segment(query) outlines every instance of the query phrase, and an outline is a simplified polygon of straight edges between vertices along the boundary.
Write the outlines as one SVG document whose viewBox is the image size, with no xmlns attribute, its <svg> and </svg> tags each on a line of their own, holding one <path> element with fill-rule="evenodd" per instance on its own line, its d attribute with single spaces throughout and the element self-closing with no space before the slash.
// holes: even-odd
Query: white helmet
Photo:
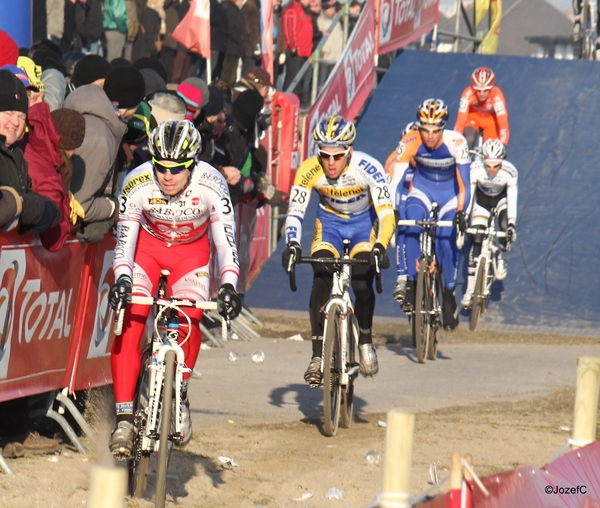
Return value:
<svg viewBox="0 0 600 508">
<path fill-rule="evenodd" d="M 482 156 L 485 162 L 496 163 L 501 162 L 506 156 L 506 149 L 503 143 L 498 139 L 489 139 L 482 145 Z"/>
<path fill-rule="evenodd" d="M 176 161 L 194 159 L 201 149 L 201 135 L 190 120 L 166 120 L 157 126 L 152 132 L 150 136 L 148 146 L 150 153 L 155 159 Z"/>
</svg>

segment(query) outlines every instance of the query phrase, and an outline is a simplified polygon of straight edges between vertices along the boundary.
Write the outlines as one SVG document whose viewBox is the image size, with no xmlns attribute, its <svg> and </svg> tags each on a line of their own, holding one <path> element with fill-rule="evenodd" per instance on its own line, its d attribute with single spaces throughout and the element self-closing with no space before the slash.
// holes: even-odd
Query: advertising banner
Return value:
<svg viewBox="0 0 600 508">
<path fill-rule="evenodd" d="M 85 252 L 87 245 L 72 239 L 58 252 L 50 253 L 43 248 L 38 238 L 31 235 L 22 236 L 5 232 L 0 239 L 0 352 L 0 401 L 4 401 L 45 392 L 63 387 L 72 346 L 76 340 L 75 327 L 78 317 L 76 313 L 81 286 Z"/>
<path fill-rule="evenodd" d="M 313 131 L 320 121 L 329 115 L 341 115 L 349 119 L 354 119 L 368 97 L 376 80 L 375 61 L 375 22 L 373 4 L 373 0 L 368 0 L 342 56 L 331 73 L 330 77 L 319 96 L 306 117 L 306 128 L 304 138 L 304 158 L 310 156 L 316 152 L 312 136 Z"/>
<path fill-rule="evenodd" d="M 377 0 L 378 4 L 377 35 L 377 54 L 384 54 L 402 47 L 416 40 L 423 35 L 431 31 L 437 22 L 438 14 L 439 0 Z"/>
</svg>

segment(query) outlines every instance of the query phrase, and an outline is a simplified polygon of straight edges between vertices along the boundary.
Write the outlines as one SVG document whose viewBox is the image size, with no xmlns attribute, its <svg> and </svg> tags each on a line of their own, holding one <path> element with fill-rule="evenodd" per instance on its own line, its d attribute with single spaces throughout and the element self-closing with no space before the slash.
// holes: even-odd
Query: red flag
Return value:
<svg viewBox="0 0 600 508">
<path fill-rule="evenodd" d="M 211 59 L 210 22 L 210 0 L 191 0 L 189 9 L 183 20 L 178 24 L 171 37 L 191 51 L 195 52 L 207 59 Z"/>
<path fill-rule="evenodd" d="M 272 0 L 261 0 L 261 21 L 262 43 L 262 65 L 265 70 L 266 69 L 271 77 L 271 82 L 274 83 L 273 69 L 274 57 L 274 45 L 273 22 L 273 13 Z"/>
</svg>

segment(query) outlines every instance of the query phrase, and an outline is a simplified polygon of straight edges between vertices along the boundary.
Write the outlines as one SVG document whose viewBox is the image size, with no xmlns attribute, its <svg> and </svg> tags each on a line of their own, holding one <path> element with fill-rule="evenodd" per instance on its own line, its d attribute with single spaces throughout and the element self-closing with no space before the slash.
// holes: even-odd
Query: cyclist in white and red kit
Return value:
<svg viewBox="0 0 600 508">
<path fill-rule="evenodd" d="M 210 271 L 210 240 L 215 244 L 222 283 L 218 298 L 220 314 L 235 318 L 241 309 L 241 302 L 235 291 L 239 272 L 239 263 L 235 240 L 235 221 L 227 184 L 223 176 L 209 164 L 194 160 L 201 149 L 201 136 L 191 122 L 167 120 L 159 125 L 150 135 L 149 148 L 152 159 L 130 172 L 124 181 L 119 200 L 119 218 L 117 224 L 117 242 L 113 266 L 116 283 L 111 289 L 109 300 L 114 308 L 119 302 L 130 303 L 131 295 L 154 296 L 162 268 L 170 271 L 167 293 L 180 299 L 205 300 L 209 299 Z M 127 305 L 123 333 L 115 338 L 111 359 L 116 407 L 117 424 L 110 438 L 109 447 L 114 456 L 125 458 L 131 454 L 133 429 L 133 398 L 141 364 L 140 344 L 150 307 L 142 305 Z M 185 309 L 192 322 L 189 339 L 182 344 L 187 367 L 193 370 L 201 344 L 199 324 L 203 312 L 198 309 Z M 182 443 L 186 444 L 191 437 L 192 431 L 187 394 L 189 374 L 185 374 L 182 398 Z M 188 332 L 186 320 L 182 320 L 180 334 L 186 336 Z"/>
<path fill-rule="evenodd" d="M 518 172 L 514 165 L 505 159 L 506 155 L 506 148 L 499 139 L 490 139 L 482 145 L 482 158 L 476 160 L 471 164 L 470 175 L 472 203 L 471 218 L 470 223 L 473 228 L 481 229 L 482 233 L 474 235 L 469 257 L 467 289 L 460 304 L 465 308 L 471 307 L 477 269 L 476 262 L 481 252 L 483 237 L 483 232 L 487 226 L 492 209 L 497 210 L 499 230 L 506 232 L 506 238 L 499 238 L 500 250 L 498 257 L 495 275 L 497 280 L 503 280 L 507 274 L 507 265 L 505 259 L 506 252 L 510 249 L 510 243 L 516 241 L 517 235 L 516 231 L 518 186 Z"/>
</svg>

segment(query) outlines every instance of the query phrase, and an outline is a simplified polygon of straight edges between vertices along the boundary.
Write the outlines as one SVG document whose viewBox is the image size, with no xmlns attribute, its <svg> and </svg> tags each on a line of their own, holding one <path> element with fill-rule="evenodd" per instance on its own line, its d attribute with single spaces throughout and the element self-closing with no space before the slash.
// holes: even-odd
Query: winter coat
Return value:
<svg viewBox="0 0 600 508">
<path fill-rule="evenodd" d="M 177 11 L 175 7 L 174 3 L 170 3 L 167 7 L 167 2 L 165 2 L 165 7 L 164 11 L 165 15 L 165 26 L 166 32 L 165 36 L 163 40 L 163 47 L 170 48 L 168 49 L 176 50 L 177 46 L 177 42 L 170 36 L 173 32 L 179 23 L 180 19 Z"/>
<path fill-rule="evenodd" d="M 126 129 L 126 123 L 117 117 L 116 110 L 101 87 L 92 84 L 82 86 L 71 92 L 65 101 L 64 107 L 76 110 L 84 116 L 86 128 L 83 144 L 75 150 L 72 160 L 73 168 L 71 190 L 85 211 L 84 223 L 104 220 L 114 216 L 114 201 L 107 196 L 113 196 L 114 165 L 119 146 Z"/>
<path fill-rule="evenodd" d="M 70 233 L 70 210 L 69 197 L 65 194 L 60 169 L 61 162 L 59 148 L 60 135 L 53 122 L 48 105 L 42 102 L 29 107 L 27 118 L 30 130 L 21 143 L 25 158 L 28 164 L 28 173 L 31 179 L 33 189 L 39 194 L 48 198 L 58 206 L 61 216 L 58 223 L 52 228 L 40 234 L 42 245 L 51 252 L 56 252 L 64 245 Z"/>
<path fill-rule="evenodd" d="M 244 18 L 246 29 L 246 40 L 244 57 L 253 57 L 254 53 L 255 47 L 261 43 L 260 20 L 260 12 L 254 0 L 246 0 L 240 10 Z"/>
<path fill-rule="evenodd" d="M 44 85 L 45 90 L 44 97 L 44 102 L 48 104 L 51 111 L 62 108 L 65 99 L 66 89 L 66 81 L 64 76 L 58 69 L 47 69 L 42 72 L 41 80 Z"/>
<path fill-rule="evenodd" d="M 217 0 L 210 0 L 210 14 L 211 36 L 211 50 L 221 53 L 225 52 L 227 40 L 227 16 L 222 4 Z"/>
<path fill-rule="evenodd" d="M 56 225 L 60 217 L 60 213 L 57 206 L 48 199 L 32 190 L 31 181 L 28 174 L 27 163 L 19 146 L 15 144 L 10 147 L 6 147 L 6 140 L 5 136 L 0 135 L 0 186 L 9 186 L 16 190 L 22 199 L 22 210 L 19 220 L 19 233 L 23 234 L 27 232 L 40 233 Z"/>
<path fill-rule="evenodd" d="M 232 56 L 243 57 L 245 53 L 246 39 L 246 30 L 244 16 L 236 4 L 229 0 L 225 0 L 222 4 L 226 14 L 227 20 L 227 40 L 225 54 Z"/>
<path fill-rule="evenodd" d="M 105 30 L 117 30 L 126 35 L 128 28 L 128 19 L 126 1 L 124 0 L 104 0 L 104 4 L 103 25 Z"/>
<path fill-rule="evenodd" d="M 86 0 L 85 4 L 79 1 L 75 4 L 75 33 L 80 39 L 81 45 L 75 49 L 88 48 L 92 42 L 98 41 L 104 32 L 103 19 L 102 4 L 101 0 Z"/>
<path fill-rule="evenodd" d="M 283 12 L 283 24 L 285 44 L 292 52 L 296 52 L 299 57 L 307 58 L 311 56 L 313 48 L 313 24 L 311 15 L 303 7 L 297 0 L 293 0 Z"/>
<path fill-rule="evenodd" d="M 321 50 L 321 59 L 330 63 L 336 63 L 340 58 L 344 48 L 343 37 L 343 32 L 341 24 L 338 22 L 333 29 Z M 328 17 L 321 12 L 317 20 L 319 30 L 324 33 L 328 30 L 332 22 L 333 18 Z"/>
<path fill-rule="evenodd" d="M 146 8 L 142 13 L 140 19 L 140 27 L 132 48 L 132 61 L 134 62 L 140 58 L 147 57 L 158 58 L 158 51 L 156 46 L 156 42 L 159 38 L 161 22 L 159 14 L 154 10 L 150 8 Z"/>
</svg>

